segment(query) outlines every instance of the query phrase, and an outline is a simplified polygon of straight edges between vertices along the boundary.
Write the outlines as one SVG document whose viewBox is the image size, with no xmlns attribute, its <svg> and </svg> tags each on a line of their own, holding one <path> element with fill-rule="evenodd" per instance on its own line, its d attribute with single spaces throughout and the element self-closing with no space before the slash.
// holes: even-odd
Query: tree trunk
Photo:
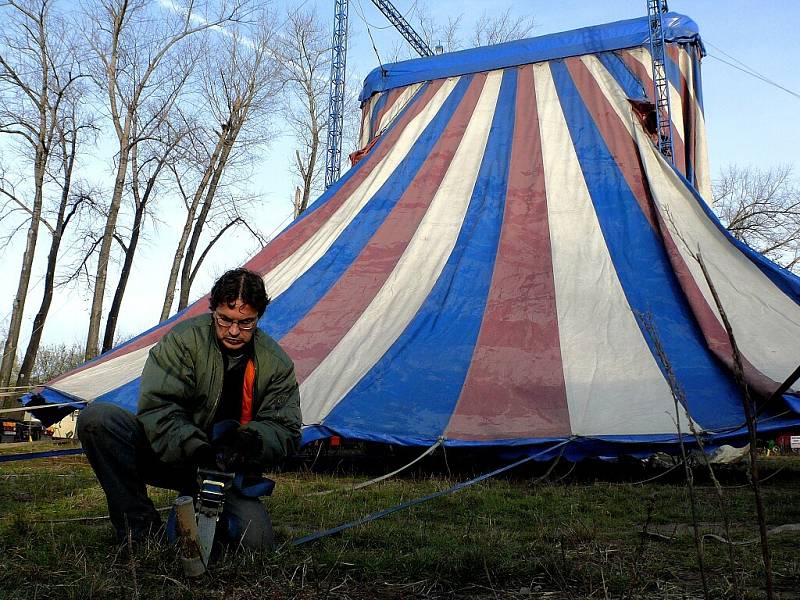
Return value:
<svg viewBox="0 0 800 600">
<path fill-rule="evenodd" d="M 13 301 L 11 318 L 0 365 L 0 387 L 7 387 L 11 379 L 11 374 L 17 354 L 17 347 L 30 280 L 37 241 L 43 202 L 43 183 L 46 158 L 45 150 L 41 145 L 37 148 L 34 172 L 34 183 L 35 187 L 34 206 L 31 215 L 31 221 L 26 238 L 26 246 L 24 251 L 18 284 L 17 292 Z"/>
<path fill-rule="evenodd" d="M 226 132 L 223 128 L 224 143 L 219 159 L 215 165 L 210 165 L 213 172 L 201 211 L 195 223 L 191 238 L 186 253 L 181 274 L 181 285 L 178 308 L 179 311 L 187 307 L 191 286 L 193 280 L 192 265 L 202 231 L 211 208 L 215 194 L 240 128 L 242 124 L 230 124 Z"/>
<path fill-rule="evenodd" d="M 304 212 L 307 208 L 310 200 L 311 188 L 313 183 L 314 173 L 316 166 L 317 156 L 319 144 L 319 136 L 317 131 L 315 131 L 312 136 L 312 150 L 309 159 L 308 167 L 303 184 L 303 195 L 301 204 L 298 210 L 298 216 Z"/>
<path fill-rule="evenodd" d="M 111 305 L 107 316 L 106 325 L 101 352 L 106 352 L 112 348 L 114 341 L 115 332 L 122 301 L 127 285 L 140 235 L 141 226 L 145 210 L 145 205 L 141 204 L 136 208 L 130 240 L 126 250 L 124 260 L 119 279 Z"/>
<path fill-rule="evenodd" d="M 103 305 L 112 243 L 121 202 L 128 163 L 128 140 L 125 136 L 120 142 L 119 146 L 122 150 L 119 155 L 119 161 L 112 198 L 99 252 L 90 318 L 89 327 L 85 349 L 85 359 L 90 360 L 98 354 L 98 347 L 100 324 L 102 317 Z"/>
<path fill-rule="evenodd" d="M 77 142 L 77 131 L 71 141 L 71 151 L 67 159 L 67 166 L 65 171 L 64 182 L 55 229 L 52 237 L 47 261 L 42 300 L 38 311 L 34 319 L 31 334 L 19 372 L 16 385 L 23 387 L 29 385 L 30 377 L 39 348 L 43 330 L 51 305 L 55 284 L 55 277 L 58 254 L 63 235 L 71 217 L 77 208 L 77 204 L 70 214 L 65 217 L 66 210 L 68 203 Z"/>
<path fill-rule="evenodd" d="M 195 216 L 198 206 L 207 186 L 224 145 L 224 137 L 220 136 L 210 158 L 209 165 L 204 171 L 203 176 L 193 196 L 192 203 L 187 209 L 187 215 L 174 257 L 171 268 L 159 322 L 165 321 L 169 316 L 173 302 L 181 265 L 185 255 L 187 242 L 192 231 Z"/>
<path fill-rule="evenodd" d="M 148 203 L 157 180 L 174 146 L 167 143 L 164 149 L 164 153 L 159 159 L 156 167 L 149 177 L 143 194 L 139 194 L 139 173 L 137 165 L 138 155 L 138 146 L 133 147 L 130 154 L 130 162 L 132 173 L 132 181 L 135 210 L 131 237 L 125 252 L 124 260 L 114 297 L 107 318 L 102 348 L 102 353 L 110 350 L 113 345 L 121 305 L 129 278 L 136 251 L 141 234 L 141 229 Z"/>
</svg>

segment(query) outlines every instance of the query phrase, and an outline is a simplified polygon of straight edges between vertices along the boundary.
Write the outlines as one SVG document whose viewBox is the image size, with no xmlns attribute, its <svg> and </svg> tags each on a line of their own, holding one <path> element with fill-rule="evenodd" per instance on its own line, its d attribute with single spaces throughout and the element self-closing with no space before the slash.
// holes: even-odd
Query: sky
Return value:
<svg viewBox="0 0 800 600">
<path fill-rule="evenodd" d="M 800 46 L 795 28 L 800 21 L 800 3 L 788 0 L 753 1 L 737 0 L 671 0 L 669 10 L 690 16 L 698 25 L 708 54 L 702 62 L 703 96 L 712 177 L 728 164 L 765 168 L 785 164 L 794 165 L 800 177 L 800 151 L 796 142 L 800 104 L 800 70 L 796 63 Z M 449 15 L 463 13 L 465 31 L 490 7 L 511 8 L 515 15 L 534 17 L 534 35 L 541 35 L 646 15 L 647 0 L 585 0 L 493 2 L 482 0 L 438 0 L 427 5 L 432 16 L 444 23 Z M 141 246 L 123 305 L 118 332 L 121 338 L 132 337 L 156 324 L 177 236 L 165 222 Z M 265 153 L 254 177 L 254 185 L 263 202 L 253 214 L 254 225 L 271 238 L 291 222 L 293 185 L 289 171 L 293 144 L 286 138 L 278 138 Z M 387 56 L 401 37 L 389 24 L 369 0 L 350 0 L 350 27 L 348 69 L 358 81 L 378 65 L 362 16 L 372 25 L 371 31 L 380 55 Z M 59 289 L 43 337 L 43 344 L 84 342 L 91 296 L 88 289 Z M 204 294 L 218 274 L 242 264 L 259 249 L 251 239 L 236 234 L 212 251 L 193 289 L 193 298 Z M 22 231 L 17 242 L 0 254 L 0 322 L 7 323 L 16 285 L 24 235 Z M 333 0 L 298 0 L 292 3 L 279 1 L 272 4 L 279 13 L 288 5 L 314 9 L 326 20 L 333 21 Z M 27 342 L 33 315 L 41 297 L 41 273 L 36 273 L 30 291 L 23 328 L 22 349 Z M 394 0 L 394 4 L 414 26 L 413 9 L 428 0 Z M 742 71 L 741 65 L 794 93 L 790 93 Z M 40 236 L 38 263 L 42 263 L 48 242 L 45 234 Z"/>
</svg>

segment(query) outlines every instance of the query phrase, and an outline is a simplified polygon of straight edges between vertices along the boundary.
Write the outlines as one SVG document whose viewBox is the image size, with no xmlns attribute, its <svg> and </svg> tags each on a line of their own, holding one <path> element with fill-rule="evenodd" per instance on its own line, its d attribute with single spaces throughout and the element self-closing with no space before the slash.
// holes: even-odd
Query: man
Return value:
<svg viewBox="0 0 800 600">
<path fill-rule="evenodd" d="M 142 374 L 137 416 L 109 403 L 92 403 L 79 414 L 77 431 L 87 457 L 106 494 L 110 517 L 119 541 L 140 541 L 160 526 L 161 520 L 146 492 L 146 484 L 177 490 L 182 495 L 195 496 L 198 490 L 197 469 L 201 467 L 240 473 L 259 473 L 278 464 L 299 447 L 301 420 L 298 389 L 292 362 L 274 340 L 256 326 L 269 301 L 262 278 L 245 268 L 226 272 L 212 287 L 209 304 L 211 312 L 177 324 L 150 352 Z M 272 544 L 271 521 L 262 503 L 233 489 L 227 495 L 220 528 L 229 541 L 255 549 Z"/>
</svg>

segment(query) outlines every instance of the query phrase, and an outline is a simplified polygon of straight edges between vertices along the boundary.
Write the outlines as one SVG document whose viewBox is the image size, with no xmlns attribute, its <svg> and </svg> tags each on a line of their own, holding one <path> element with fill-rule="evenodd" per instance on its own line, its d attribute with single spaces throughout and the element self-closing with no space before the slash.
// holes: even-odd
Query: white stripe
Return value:
<svg viewBox="0 0 800 600">
<path fill-rule="evenodd" d="M 637 134 L 637 140 L 652 194 L 672 236 L 702 293 L 719 318 L 713 297 L 697 261 L 692 257 L 692 253 L 700 252 L 708 270 L 709 275 L 731 324 L 738 345 L 743 355 L 760 371 L 775 381 L 782 382 L 800 362 L 800 307 L 771 282 L 768 277 L 731 243 L 708 217 L 660 154 L 653 147 L 642 134 Z"/>
<path fill-rule="evenodd" d="M 679 66 L 687 82 L 687 86 L 695 115 L 696 128 L 695 135 L 694 162 L 694 166 L 697 189 L 708 204 L 713 206 L 713 198 L 708 157 L 708 152 L 705 131 L 704 116 L 694 92 L 694 72 L 692 68 L 692 58 L 689 52 L 682 48 L 679 51 Z"/>
<path fill-rule="evenodd" d="M 318 367 L 300 386 L 305 424 L 321 423 L 332 409 L 382 357 L 411 321 L 430 293 L 454 247 L 468 207 L 484 154 L 502 79 L 502 71 L 495 71 L 488 75 L 479 100 L 454 157 L 419 226 L 395 268 L 370 304 L 351 329 Z"/>
<path fill-rule="evenodd" d="M 423 83 L 418 83 L 409 86 L 401 93 L 392 105 L 388 107 L 377 126 L 377 130 L 372 135 L 376 135 L 386 129 L 399 114 L 420 88 L 422 87 Z"/>
<path fill-rule="evenodd" d="M 148 356 L 149 350 L 156 344 L 152 344 L 113 358 L 97 365 L 89 367 L 65 378 L 48 387 L 55 390 L 63 392 L 84 400 L 92 400 L 118 388 L 140 376 Z"/>
<path fill-rule="evenodd" d="M 622 124 L 626 129 L 629 135 L 633 138 L 633 131 L 635 127 L 641 127 L 640 122 L 635 116 L 630 104 L 627 100 L 627 96 L 625 92 L 613 76 L 600 61 L 596 56 L 590 55 L 584 55 L 581 59 L 607 100 L 618 116 Z"/>
<path fill-rule="evenodd" d="M 362 116 L 361 143 L 361 148 L 365 147 L 374 136 L 375 132 L 373 131 L 371 126 L 374 107 L 378 101 L 382 94 L 379 93 L 374 95 L 367 101 L 368 107 L 366 111 Z"/>
<path fill-rule="evenodd" d="M 371 138 L 370 124 L 371 120 L 370 118 L 372 106 L 376 97 L 376 95 L 366 101 L 364 106 L 362 108 L 362 114 L 359 141 L 359 149 L 363 149 L 368 143 Z"/>
<path fill-rule="evenodd" d="M 572 433 L 578 435 L 612 435 L 675 433 L 675 409 L 670 390 L 644 338 L 628 303 L 606 246 L 547 64 L 533 65 L 540 125 L 558 320 L 562 359 Z"/>
<path fill-rule="evenodd" d="M 457 83 L 459 78 L 447 79 L 425 108 L 407 125 L 390 151 L 372 170 L 332 216 L 322 224 L 300 248 L 264 276 L 266 287 L 272 297 L 277 297 L 324 255 L 353 219 L 372 198 L 406 156 L 427 126 L 436 115 Z"/>
</svg>

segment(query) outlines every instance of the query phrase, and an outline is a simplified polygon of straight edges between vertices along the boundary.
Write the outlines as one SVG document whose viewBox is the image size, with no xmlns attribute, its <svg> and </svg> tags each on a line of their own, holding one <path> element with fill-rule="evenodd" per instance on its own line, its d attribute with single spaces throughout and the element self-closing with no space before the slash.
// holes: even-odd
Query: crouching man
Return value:
<svg viewBox="0 0 800 600">
<path fill-rule="evenodd" d="M 299 447 L 301 420 L 298 388 L 292 362 L 274 340 L 256 326 L 269 301 L 262 278 L 245 268 L 226 272 L 212 287 L 209 313 L 179 323 L 151 350 L 142 373 L 137 415 L 107 403 L 92 403 L 79 414 L 77 432 L 87 457 L 107 497 L 110 518 L 119 541 L 140 541 L 160 527 L 161 519 L 147 493 L 146 484 L 176 490 L 182 495 L 196 496 L 198 491 L 197 470 L 201 467 L 254 476 L 277 465 Z M 254 549 L 272 545 L 272 528 L 268 513 L 261 501 L 234 490 L 228 491 L 216 538 Z"/>
</svg>

